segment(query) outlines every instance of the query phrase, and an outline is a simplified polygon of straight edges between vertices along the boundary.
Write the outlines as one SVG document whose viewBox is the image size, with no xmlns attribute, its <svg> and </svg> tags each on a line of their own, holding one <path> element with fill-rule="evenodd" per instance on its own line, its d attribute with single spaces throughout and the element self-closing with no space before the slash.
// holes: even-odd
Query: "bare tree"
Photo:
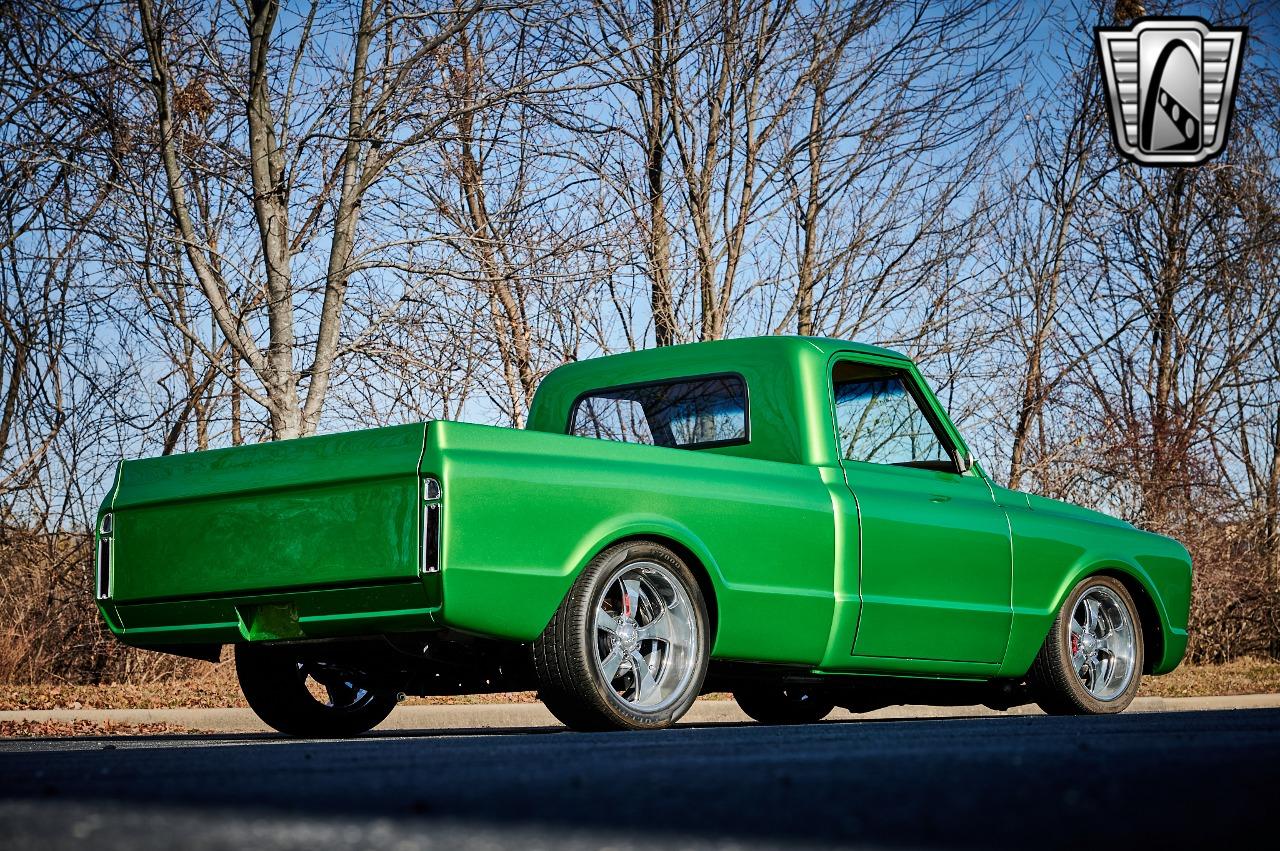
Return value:
<svg viewBox="0 0 1280 851">
<path fill-rule="evenodd" d="M 481 3 L 424 14 L 410 13 L 386 3 L 362 2 L 350 29 L 351 65 L 318 112 L 324 120 L 296 126 L 296 77 L 313 47 L 312 28 L 320 9 L 314 2 L 296 30 L 296 42 L 283 57 L 275 38 L 281 8 L 276 0 L 254 0 L 243 9 L 244 50 L 222 57 L 216 74 L 231 80 L 239 69 L 246 75 L 244 132 L 251 209 L 257 226 L 260 276 L 250 275 L 250 286 L 261 287 L 267 316 L 267 344 L 263 348 L 251 331 L 243 302 L 216 260 L 219 252 L 193 210 L 174 105 L 184 85 L 175 79 L 171 52 L 190 41 L 174 31 L 178 10 L 158 11 L 152 0 L 138 0 L 139 21 L 149 63 L 148 86 L 154 99 L 159 133 L 157 153 L 166 175 L 169 204 L 176 234 L 217 326 L 238 360 L 248 365 L 262 387 L 260 391 L 231 374 L 240 390 L 268 410 L 274 438 L 293 437 L 315 431 L 340 347 L 344 304 L 350 280 L 361 266 L 353 260 L 363 202 L 400 153 L 428 139 L 443 125 L 437 120 L 422 121 L 411 96 L 433 72 L 436 52 L 466 25 Z M 334 212 L 326 234 L 328 256 L 321 286 L 322 298 L 307 366 L 298 371 L 293 362 L 299 346 L 296 322 L 297 300 L 307 292 L 294 281 L 294 254 L 317 237 L 331 205 Z M 320 139 L 336 143 L 321 154 L 324 187 L 310 197 L 295 226 L 292 218 L 303 153 L 289 154 L 290 140 L 303 147 Z M 204 345 L 193 331 L 191 341 Z"/>
<path fill-rule="evenodd" d="M 15 494 L 30 496 L 42 489 L 72 406 L 86 402 L 80 393 L 90 389 L 73 387 L 75 365 L 70 352 L 89 329 L 79 325 L 82 291 L 77 287 L 87 226 L 104 202 L 105 186 L 85 174 L 111 144 L 109 117 L 99 91 L 104 79 L 99 69 L 84 66 L 68 47 L 72 40 L 64 30 L 35 27 L 42 10 L 6 6 L 0 13 L 0 171 L 0 498 L 0 523 L 9 524 L 16 505 Z M 38 516 L 27 519 L 39 526 L 50 518 Z"/>
<path fill-rule="evenodd" d="M 591 67 L 601 88 L 623 91 L 613 129 L 624 141 L 621 157 L 612 174 L 601 174 L 602 180 L 619 195 L 627 209 L 627 219 L 634 221 L 641 235 L 640 243 L 649 290 L 648 305 L 656 346 L 671 345 L 681 337 L 678 319 L 672 231 L 668 208 L 672 121 L 671 78 L 686 47 L 676 43 L 674 23 L 688 13 L 689 5 L 671 0 L 651 0 L 636 4 L 604 0 L 592 0 L 592 16 L 566 20 L 565 39 L 593 56 Z M 633 150 L 640 153 L 639 180 L 632 175 L 631 154 Z M 607 168 L 607 156 L 597 161 L 603 173 Z"/>
<path fill-rule="evenodd" d="M 1000 241 L 1010 300 L 1009 324 L 1017 336 L 1011 368 L 1020 373 L 1009 455 L 1009 487 L 1018 488 L 1040 460 L 1052 460 L 1053 452 L 1046 439 L 1044 417 L 1055 389 L 1073 376 L 1080 361 L 1094 352 L 1096 345 L 1083 345 L 1078 352 L 1066 353 L 1061 339 L 1069 330 L 1081 294 L 1069 289 L 1089 275 L 1083 266 L 1082 250 L 1090 228 L 1104 213 L 1097 197 L 1099 187 L 1117 167 L 1110 151 L 1097 66 L 1084 41 L 1090 31 L 1090 21 L 1070 19 L 1051 37 L 1065 44 L 1048 77 L 1035 81 L 1045 86 L 1053 79 L 1054 99 L 1047 109 L 1028 109 L 1025 119 L 1031 157 L 1024 173 L 1010 179 L 1008 186 L 1012 214 L 999 224 L 1006 231 Z M 1123 318 L 1114 332 L 1122 332 L 1129 325 Z"/>
<path fill-rule="evenodd" d="M 892 314 L 907 293 L 942 277 L 945 268 L 970 247 L 970 235 L 985 221 L 987 200 L 978 193 L 1006 134 L 1011 77 L 1018 72 L 1020 58 L 1014 47 L 1027 24 L 1012 8 L 988 15 L 974 3 L 931 3 L 834 2 L 813 4 L 797 33 L 809 62 L 800 79 L 802 101 L 780 155 L 788 187 L 788 257 L 793 258 L 793 297 L 776 329 L 793 324 L 798 333 L 849 333 Z"/>
</svg>

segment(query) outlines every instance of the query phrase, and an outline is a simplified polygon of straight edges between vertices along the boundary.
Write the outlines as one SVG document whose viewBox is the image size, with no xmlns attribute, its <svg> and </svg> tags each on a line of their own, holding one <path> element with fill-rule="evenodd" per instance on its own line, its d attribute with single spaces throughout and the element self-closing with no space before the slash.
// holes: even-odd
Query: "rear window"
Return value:
<svg viewBox="0 0 1280 851">
<path fill-rule="evenodd" d="M 676 448 L 702 448 L 747 443 L 748 437 L 747 391 L 741 376 L 725 375 L 647 383 L 592 391 L 581 395 L 574 405 L 569 424 L 572 435 Z"/>
</svg>

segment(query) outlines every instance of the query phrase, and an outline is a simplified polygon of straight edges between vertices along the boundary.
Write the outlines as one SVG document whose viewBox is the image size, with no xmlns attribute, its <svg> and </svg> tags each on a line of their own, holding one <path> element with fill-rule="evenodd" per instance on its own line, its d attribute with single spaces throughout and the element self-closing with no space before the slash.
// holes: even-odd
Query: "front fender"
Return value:
<svg viewBox="0 0 1280 851">
<path fill-rule="evenodd" d="M 1191 563 L 1185 547 L 1172 539 L 1130 527 L 1051 515 L 1047 512 L 1033 510 L 1009 514 L 1014 537 L 1013 622 L 1008 651 L 998 676 L 1019 677 L 1026 674 L 1047 635 L 1055 617 L 1076 584 L 1090 576 L 1107 573 L 1121 579 L 1133 592 L 1147 639 L 1147 670 L 1156 675 L 1175 669 L 1186 652 L 1191 583 Z"/>
</svg>

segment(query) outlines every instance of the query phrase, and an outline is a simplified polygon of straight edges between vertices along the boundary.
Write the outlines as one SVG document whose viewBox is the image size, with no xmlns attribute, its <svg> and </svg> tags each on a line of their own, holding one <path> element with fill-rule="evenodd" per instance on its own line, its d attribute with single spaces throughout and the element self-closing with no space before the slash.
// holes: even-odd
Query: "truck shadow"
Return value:
<svg viewBox="0 0 1280 851">
<path fill-rule="evenodd" d="M 1249 834 L 1269 818 L 1268 800 L 1280 775 L 1280 709 L 1077 718 L 1017 717 L 917 721 L 839 722 L 797 727 L 763 727 L 747 724 L 684 726 L 656 733 L 579 734 L 552 727 L 514 730 L 386 731 L 347 741 L 296 741 L 265 734 L 112 738 L 60 748 L 35 742 L 0 751 L 0 799 L 106 803 L 218 813 L 229 819 L 266 815 L 387 820 L 429 833 L 436 824 L 578 833 L 605 838 L 830 843 L 963 847 L 1056 847 L 1076 844 L 1072 813 L 1124 813 L 1106 821 L 1110 839 L 1148 845 L 1166 838 L 1179 846 Z"/>
</svg>

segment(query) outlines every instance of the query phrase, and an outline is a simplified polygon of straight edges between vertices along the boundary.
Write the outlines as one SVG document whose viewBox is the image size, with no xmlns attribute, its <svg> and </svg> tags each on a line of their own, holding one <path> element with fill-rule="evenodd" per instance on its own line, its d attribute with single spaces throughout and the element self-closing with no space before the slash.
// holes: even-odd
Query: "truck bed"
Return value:
<svg viewBox="0 0 1280 851">
<path fill-rule="evenodd" d="M 234 640 L 257 631 L 286 638 L 302 618 L 344 614 L 352 607 L 351 592 L 369 598 L 359 606 L 402 608 L 407 600 L 429 608 L 419 576 L 422 496 L 419 472 L 427 424 L 414 424 L 120 463 L 114 487 L 103 505 L 112 518 L 106 577 L 100 577 L 100 596 L 108 597 L 108 620 L 136 638 L 147 632 L 162 641 L 166 630 L 182 625 L 184 642 L 203 630 L 213 640 Z M 401 583 L 413 583 L 409 593 L 386 594 L 378 589 Z M 344 589 L 341 604 L 325 589 Z"/>
<path fill-rule="evenodd" d="M 833 566 L 847 559 L 854 541 L 837 540 L 831 493 L 844 485 L 836 469 L 473 424 L 433 422 L 124 463 L 104 510 L 113 516 L 109 594 L 98 602 L 113 631 L 128 644 L 163 646 L 356 636 L 447 628 L 521 643 L 538 637 L 587 561 L 610 542 L 629 537 L 659 538 L 681 548 L 705 572 L 716 605 L 716 651 L 727 657 L 815 663 L 822 657 L 833 618 Z M 779 622 L 789 624 L 760 649 L 759 631 Z M 435 479 L 443 491 L 438 501 L 427 501 L 426 483 Z"/>
</svg>

